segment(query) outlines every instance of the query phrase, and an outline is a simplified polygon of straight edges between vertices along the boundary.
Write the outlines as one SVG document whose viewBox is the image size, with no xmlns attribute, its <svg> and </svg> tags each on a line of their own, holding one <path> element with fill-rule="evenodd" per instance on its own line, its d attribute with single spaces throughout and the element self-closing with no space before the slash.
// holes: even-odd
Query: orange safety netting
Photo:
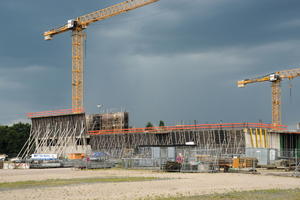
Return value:
<svg viewBox="0 0 300 200">
<path fill-rule="evenodd" d="M 166 131 L 179 130 L 188 130 L 209 129 L 226 129 L 247 128 L 259 128 L 270 129 L 283 130 L 287 130 L 287 126 L 285 125 L 261 124 L 263 123 L 222 123 L 218 124 L 208 124 L 188 125 L 167 126 L 159 127 L 154 127 L 138 128 L 120 129 L 100 130 L 94 130 L 88 131 L 88 134 L 92 135 L 111 134 L 129 133 L 148 132 L 156 132 L 158 133 Z"/>
<path fill-rule="evenodd" d="M 83 113 L 85 112 L 85 108 L 74 108 L 72 109 L 57 110 L 51 111 L 36 112 L 32 113 L 27 113 L 27 117 L 30 118 L 46 116 L 62 115 L 69 114 L 76 114 Z"/>
</svg>

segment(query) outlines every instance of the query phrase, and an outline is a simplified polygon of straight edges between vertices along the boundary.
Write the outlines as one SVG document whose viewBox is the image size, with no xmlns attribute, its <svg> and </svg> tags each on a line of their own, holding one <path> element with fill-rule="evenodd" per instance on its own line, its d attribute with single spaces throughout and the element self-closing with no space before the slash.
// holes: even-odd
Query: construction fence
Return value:
<svg viewBox="0 0 300 200">
<path fill-rule="evenodd" d="M 300 150 L 296 149 L 282 149 L 260 148 L 248 148 L 240 149 L 236 154 L 229 154 L 223 149 L 198 149 L 195 147 L 141 147 L 131 158 L 122 158 L 122 167 L 126 169 L 152 169 L 168 171 L 187 172 L 225 172 L 238 170 L 245 171 L 254 171 L 259 167 L 292 170 L 299 164 L 299 158 Z M 285 158 L 281 156 L 285 154 Z"/>
<path fill-rule="evenodd" d="M 33 157 L 30 159 L 23 159 L 15 161 L 2 161 L 2 165 L 3 169 L 18 169 L 41 168 L 66 167 L 85 168 L 91 169 L 106 168 L 121 167 L 125 169 L 142 169 L 159 170 L 181 172 L 224 172 L 238 170 L 253 171 L 259 167 L 271 169 L 284 169 L 287 171 L 295 170 L 299 164 L 300 153 L 300 149 L 284 149 L 262 148 L 241 148 L 237 149 L 213 148 L 200 149 L 195 146 L 176 146 L 172 147 L 140 147 L 137 149 L 123 149 L 124 154 L 122 158 L 116 159 L 111 152 L 103 150 L 92 151 L 86 149 L 84 153 L 74 153 L 63 159 L 59 159 L 45 160 L 41 159 L 37 160 Z"/>
</svg>

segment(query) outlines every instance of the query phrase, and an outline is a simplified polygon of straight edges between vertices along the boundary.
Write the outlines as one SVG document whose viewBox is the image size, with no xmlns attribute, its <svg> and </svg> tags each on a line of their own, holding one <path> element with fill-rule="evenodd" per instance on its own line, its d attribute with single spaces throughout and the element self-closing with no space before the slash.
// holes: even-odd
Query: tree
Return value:
<svg viewBox="0 0 300 200">
<path fill-rule="evenodd" d="M 6 126 L 0 125 L 0 153 L 5 153 L 9 155 L 9 157 L 13 157 L 17 155 L 26 142 L 29 137 L 30 133 L 30 129 L 31 125 L 27 123 L 25 124 L 24 124 L 20 122 L 18 124 L 14 124 L 11 126 Z"/>
<path fill-rule="evenodd" d="M 160 119 L 159 125 L 160 127 L 164 126 L 164 122 L 161 120 Z"/>
<path fill-rule="evenodd" d="M 146 125 L 146 127 L 153 127 L 153 124 L 150 122 L 149 121 Z"/>
<path fill-rule="evenodd" d="M 7 138 L 7 130 L 8 126 L 6 126 L 0 125 L 0 154 L 5 153 L 6 153 L 7 140 L 6 136 Z"/>
</svg>

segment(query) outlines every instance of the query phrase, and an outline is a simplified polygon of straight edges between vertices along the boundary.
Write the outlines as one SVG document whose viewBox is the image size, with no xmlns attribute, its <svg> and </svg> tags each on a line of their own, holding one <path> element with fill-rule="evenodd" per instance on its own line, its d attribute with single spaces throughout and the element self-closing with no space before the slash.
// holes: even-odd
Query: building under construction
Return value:
<svg viewBox="0 0 300 200">
<path fill-rule="evenodd" d="M 260 148 L 287 148 L 291 149 L 300 148 L 300 141 L 299 132 L 286 132 L 287 126 L 273 126 L 268 124 L 256 123 L 231 123 L 187 125 L 140 128 L 129 128 L 129 111 L 118 112 L 114 109 L 102 114 L 86 115 L 84 109 L 72 109 L 68 110 L 53 111 L 34 113 L 29 113 L 28 116 L 32 121 L 31 135 L 18 156 L 23 158 L 32 154 L 57 154 L 58 157 L 65 157 L 73 153 L 79 153 L 104 152 L 114 158 L 130 157 L 137 153 L 139 148 L 146 147 L 194 147 L 200 149 L 221 149 L 223 153 L 232 155 L 245 153 L 245 148 L 249 147 Z"/>
</svg>

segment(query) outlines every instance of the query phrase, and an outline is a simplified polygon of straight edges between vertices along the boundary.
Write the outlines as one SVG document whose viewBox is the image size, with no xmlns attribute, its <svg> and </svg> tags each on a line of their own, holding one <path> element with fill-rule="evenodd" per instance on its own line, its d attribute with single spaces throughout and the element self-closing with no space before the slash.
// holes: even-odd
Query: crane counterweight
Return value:
<svg viewBox="0 0 300 200">
<path fill-rule="evenodd" d="M 48 41 L 53 39 L 53 35 L 45 35 L 44 38 L 44 40 Z M 45 33 L 47 33 L 46 31 Z"/>
</svg>

